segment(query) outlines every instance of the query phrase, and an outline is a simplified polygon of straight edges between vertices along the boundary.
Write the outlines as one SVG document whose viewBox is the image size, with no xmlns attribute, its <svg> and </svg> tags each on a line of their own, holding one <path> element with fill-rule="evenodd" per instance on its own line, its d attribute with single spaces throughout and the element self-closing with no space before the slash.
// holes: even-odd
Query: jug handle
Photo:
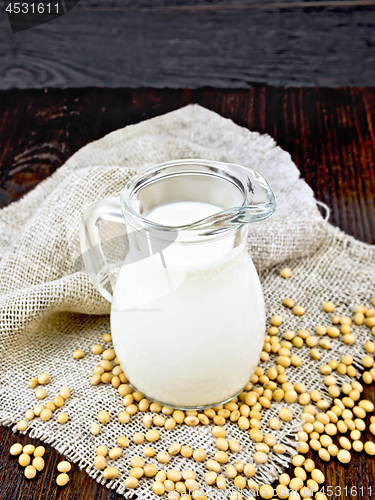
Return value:
<svg viewBox="0 0 375 500">
<path fill-rule="evenodd" d="M 102 249 L 99 231 L 99 226 L 101 221 L 107 221 L 125 223 L 122 215 L 120 202 L 120 198 L 106 198 L 92 204 L 83 214 L 80 226 L 80 239 L 82 256 L 86 271 L 91 281 L 95 287 L 101 294 L 105 298 L 112 303 L 113 293 L 112 285 L 109 278 L 107 261 Z"/>
</svg>

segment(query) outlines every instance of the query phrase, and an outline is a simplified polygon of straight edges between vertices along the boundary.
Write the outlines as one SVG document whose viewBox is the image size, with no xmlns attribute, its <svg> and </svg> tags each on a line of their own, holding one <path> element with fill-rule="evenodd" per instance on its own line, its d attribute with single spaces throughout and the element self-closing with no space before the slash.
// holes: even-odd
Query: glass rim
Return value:
<svg viewBox="0 0 375 500">
<path fill-rule="evenodd" d="M 120 199 L 123 216 L 128 223 L 135 229 L 150 230 L 156 233 L 163 232 L 189 232 L 195 235 L 210 236 L 234 231 L 242 227 L 245 223 L 258 221 L 267 218 L 274 212 L 276 204 L 274 193 L 265 179 L 255 169 L 242 165 L 198 158 L 190 158 L 169 161 L 154 165 L 141 170 L 127 182 L 121 192 Z M 223 209 L 214 215 L 189 224 L 177 226 L 170 226 L 151 221 L 136 211 L 132 203 L 133 197 L 145 187 L 152 183 L 176 176 L 193 175 L 213 176 L 229 183 L 236 187 L 243 197 L 242 204 L 230 209 Z M 251 206 L 250 197 L 254 192 L 254 184 L 260 184 L 267 194 L 268 202 Z M 262 210 L 254 210 L 250 217 L 241 217 L 250 207 L 254 208 L 258 205 Z"/>
</svg>

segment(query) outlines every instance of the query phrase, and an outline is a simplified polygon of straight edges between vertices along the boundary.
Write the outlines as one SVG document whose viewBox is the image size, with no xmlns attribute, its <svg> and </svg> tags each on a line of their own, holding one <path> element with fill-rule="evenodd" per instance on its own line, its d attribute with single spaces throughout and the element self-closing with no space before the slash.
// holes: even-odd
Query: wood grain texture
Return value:
<svg viewBox="0 0 375 500">
<path fill-rule="evenodd" d="M 252 0 L 216 0 L 212 3 L 205 0 L 166 0 L 134 2 L 80 0 L 79 4 L 67 14 L 39 27 L 13 34 L 6 15 L 0 15 L 0 88 L 86 87 L 91 86 L 124 87 L 182 87 L 195 88 L 203 86 L 237 88 L 250 87 L 251 81 L 286 86 L 327 86 L 331 87 L 373 85 L 375 80 L 375 8 L 373 0 L 331 1 L 278 0 L 265 2 Z"/>
<path fill-rule="evenodd" d="M 314 190 L 318 199 L 332 208 L 332 222 L 362 241 L 375 243 L 375 89 L 286 89 L 254 85 L 250 90 L 145 90 L 96 89 L 33 91 L 9 91 L 0 93 L 0 202 L 2 206 L 18 198 L 52 172 L 79 148 L 113 130 L 172 110 L 192 102 L 197 102 L 250 129 L 268 133 L 285 149 L 289 151 L 304 177 Z"/>
<path fill-rule="evenodd" d="M 127 124 L 134 123 L 178 108 L 191 102 L 196 102 L 209 108 L 245 127 L 272 135 L 282 147 L 288 151 L 319 199 L 327 203 L 332 209 L 331 221 L 349 234 L 369 243 L 375 242 L 375 88 L 329 89 L 287 89 L 254 85 L 252 89 L 242 90 L 222 90 L 94 89 L 34 91 L 9 91 L 0 93 L 0 197 L 3 206 L 20 197 L 57 168 L 81 146 Z M 9 456 L 8 451 L 14 442 L 43 444 L 0 426 L 0 500 L 42 500 L 79 499 L 114 500 L 122 497 L 95 482 L 75 465 L 70 474 L 71 480 L 65 488 L 56 487 L 56 465 L 61 458 L 55 450 L 47 446 L 45 470 L 32 481 L 25 479 L 16 459 Z M 326 474 L 326 486 L 332 486 L 335 493 L 329 500 L 370 500 L 374 497 L 375 459 L 362 454 L 354 454 L 354 459 L 349 465 L 343 466 L 334 461 L 328 464 L 321 462 L 316 453 L 309 454 Z M 365 387 L 364 398 L 375 400 L 375 388 Z M 372 439 L 368 429 L 364 434 L 365 439 Z"/>
<path fill-rule="evenodd" d="M 70 481 L 65 487 L 61 488 L 56 485 L 56 478 L 58 474 L 57 465 L 63 458 L 51 447 L 38 440 L 31 439 L 18 433 L 14 434 L 11 430 L 0 426 L 0 439 L 1 443 L 0 460 L 0 500 L 103 500 L 118 500 L 124 497 L 100 485 L 77 466 L 73 465 L 71 472 L 69 473 Z M 17 457 L 9 456 L 9 449 L 16 441 L 24 445 L 31 443 L 36 446 L 41 445 L 46 446 L 45 463 L 45 469 L 32 480 L 25 479 L 23 469 L 19 466 Z"/>
</svg>

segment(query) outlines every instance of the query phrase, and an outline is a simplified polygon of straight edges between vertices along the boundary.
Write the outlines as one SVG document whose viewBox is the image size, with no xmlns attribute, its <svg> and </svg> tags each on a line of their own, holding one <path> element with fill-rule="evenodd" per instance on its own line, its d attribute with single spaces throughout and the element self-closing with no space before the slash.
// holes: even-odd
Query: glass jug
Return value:
<svg viewBox="0 0 375 500">
<path fill-rule="evenodd" d="M 265 306 L 260 282 L 246 245 L 249 224 L 269 217 L 275 211 L 275 198 L 270 186 L 260 174 L 248 167 L 205 160 L 192 159 L 168 162 L 143 170 L 126 183 L 119 198 L 108 198 L 95 203 L 84 213 L 81 225 L 81 248 L 86 269 L 92 282 L 102 295 L 111 302 L 111 330 L 114 347 L 121 366 L 131 385 L 148 399 L 173 408 L 194 409 L 216 406 L 233 398 L 244 389 L 259 362 L 265 335 Z M 100 243 L 99 224 L 103 219 L 125 223 L 129 247 L 113 290 L 109 280 L 106 260 Z"/>
</svg>

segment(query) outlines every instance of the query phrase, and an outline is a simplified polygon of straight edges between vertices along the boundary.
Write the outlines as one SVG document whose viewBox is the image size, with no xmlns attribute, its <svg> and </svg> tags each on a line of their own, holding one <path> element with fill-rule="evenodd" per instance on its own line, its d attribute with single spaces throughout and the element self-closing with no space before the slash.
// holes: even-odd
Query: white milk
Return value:
<svg viewBox="0 0 375 500">
<path fill-rule="evenodd" d="M 239 393 L 248 382 L 259 361 L 264 339 L 265 315 L 262 291 L 257 273 L 245 247 L 245 240 L 239 247 L 232 249 L 233 235 L 208 244 L 181 245 L 178 240 L 160 254 L 122 266 L 116 285 L 111 313 L 111 328 L 115 350 L 121 365 L 131 384 L 148 398 L 166 405 L 182 408 L 212 406 L 230 399 Z M 188 224 L 214 214 L 222 210 L 212 205 L 193 202 L 182 202 L 159 207 L 147 215 L 148 219 L 162 224 L 174 226 Z M 130 250 L 124 264 L 135 257 Z"/>
<path fill-rule="evenodd" d="M 220 207 L 206 203 L 196 202 L 180 202 L 158 207 L 147 215 L 148 220 L 167 226 L 180 226 L 189 224 L 198 221 L 222 211 Z"/>
</svg>

